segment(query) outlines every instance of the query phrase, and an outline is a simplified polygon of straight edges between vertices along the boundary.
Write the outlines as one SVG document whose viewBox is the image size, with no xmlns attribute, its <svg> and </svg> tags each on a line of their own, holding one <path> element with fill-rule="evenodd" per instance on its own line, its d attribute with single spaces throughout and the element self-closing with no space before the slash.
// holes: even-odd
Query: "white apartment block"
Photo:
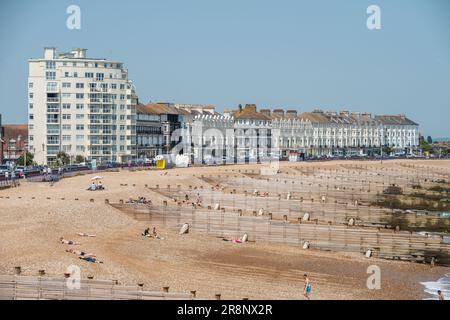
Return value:
<svg viewBox="0 0 450 320">
<path fill-rule="evenodd" d="M 35 156 L 35 162 L 42 164 L 49 164 L 56 160 L 56 156 L 60 151 L 64 151 L 74 160 L 77 155 L 81 155 L 88 161 L 96 160 L 97 163 L 114 162 L 126 162 L 136 157 L 136 110 L 137 98 L 133 84 L 128 78 L 128 71 L 124 66 L 122 62 L 103 59 L 86 58 L 86 49 L 75 49 L 68 53 L 57 54 L 56 48 L 44 48 L 44 58 L 29 59 L 28 101 L 29 149 Z"/>
</svg>

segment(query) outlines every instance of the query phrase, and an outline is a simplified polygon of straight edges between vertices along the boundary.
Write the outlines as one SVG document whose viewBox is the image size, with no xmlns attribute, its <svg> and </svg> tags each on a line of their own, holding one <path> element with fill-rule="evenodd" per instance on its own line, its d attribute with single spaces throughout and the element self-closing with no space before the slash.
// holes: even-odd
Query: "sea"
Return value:
<svg viewBox="0 0 450 320">
<path fill-rule="evenodd" d="M 436 281 L 421 282 L 421 284 L 425 287 L 424 292 L 429 296 L 423 300 L 438 300 L 437 290 L 441 290 L 442 292 L 445 300 L 450 300 L 450 273 L 448 273 Z"/>
</svg>

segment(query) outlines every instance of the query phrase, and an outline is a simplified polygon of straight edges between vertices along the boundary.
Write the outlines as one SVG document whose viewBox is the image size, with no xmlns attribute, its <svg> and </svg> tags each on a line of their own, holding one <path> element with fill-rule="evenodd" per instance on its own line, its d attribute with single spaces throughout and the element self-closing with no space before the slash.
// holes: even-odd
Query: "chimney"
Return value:
<svg viewBox="0 0 450 320">
<path fill-rule="evenodd" d="M 248 111 L 255 112 L 256 112 L 257 108 L 255 104 L 246 104 L 244 109 Z"/>
<path fill-rule="evenodd" d="M 286 117 L 289 118 L 296 118 L 297 116 L 297 111 L 295 110 L 287 110 L 286 113 Z"/>
<path fill-rule="evenodd" d="M 262 109 L 261 108 L 260 113 L 269 117 L 271 116 L 271 112 L 270 109 Z"/>
<path fill-rule="evenodd" d="M 276 116 L 280 117 L 284 117 L 284 110 L 282 109 L 274 109 L 273 111 L 273 115 Z"/>
<path fill-rule="evenodd" d="M 44 59 L 49 60 L 51 60 L 55 59 L 56 53 L 56 48 L 54 47 L 45 47 L 44 50 Z"/>
</svg>

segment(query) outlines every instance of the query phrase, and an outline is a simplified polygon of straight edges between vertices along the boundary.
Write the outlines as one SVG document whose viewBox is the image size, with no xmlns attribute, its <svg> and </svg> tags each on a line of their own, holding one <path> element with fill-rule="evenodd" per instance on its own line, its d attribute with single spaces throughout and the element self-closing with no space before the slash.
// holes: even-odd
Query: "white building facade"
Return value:
<svg viewBox="0 0 450 320">
<path fill-rule="evenodd" d="M 272 112 L 266 108 L 258 112 L 255 105 L 246 105 L 245 108 L 226 113 L 227 121 L 225 127 L 223 117 L 196 117 L 189 127 L 202 129 L 196 135 L 193 129 L 186 131 L 192 136 L 183 138 L 189 142 L 202 136 L 203 141 L 197 141 L 196 146 L 206 148 L 205 140 L 217 150 L 222 148 L 226 154 L 232 155 L 235 159 L 241 155 L 248 160 L 259 159 L 277 154 L 286 159 L 292 152 L 304 157 L 380 155 L 387 149 L 392 153 L 413 154 L 419 146 L 419 126 L 404 115 L 387 115 L 373 116 L 369 113 L 341 111 L 342 112 L 316 110 L 299 114 L 294 110 L 288 110 L 276 109 Z M 218 137 L 226 137 L 223 139 L 209 136 L 206 140 L 205 133 L 213 132 L 216 128 Z M 196 149 L 196 154 L 201 153 Z"/>
<path fill-rule="evenodd" d="M 86 49 L 75 49 L 68 53 L 57 54 L 55 48 L 44 48 L 44 58 L 29 59 L 28 99 L 29 151 L 35 155 L 35 162 L 42 164 L 50 164 L 54 162 L 58 153 L 62 151 L 68 154 L 73 161 L 78 154 L 90 162 L 94 160 L 98 163 L 113 162 L 126 162 L 136 157 L 136 110 L 137 98 L 133 84 L 128 78 L 128 72 L 121 62 L 102 59 L 86 58 Z"/>
</svg>

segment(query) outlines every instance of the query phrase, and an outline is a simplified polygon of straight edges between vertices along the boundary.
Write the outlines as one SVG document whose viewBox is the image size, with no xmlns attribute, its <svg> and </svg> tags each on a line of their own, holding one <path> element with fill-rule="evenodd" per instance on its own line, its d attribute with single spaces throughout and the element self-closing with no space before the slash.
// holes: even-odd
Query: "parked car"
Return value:
<svg viewBox="0 0 450 320">
<path fill-rule="evenodd" d="M 5 165 L 0 165 L 0 174 L 4 175 L 4 173 L 8 171 L 9 173 L 10 169 L 9 166 Z"/>
</svg>

